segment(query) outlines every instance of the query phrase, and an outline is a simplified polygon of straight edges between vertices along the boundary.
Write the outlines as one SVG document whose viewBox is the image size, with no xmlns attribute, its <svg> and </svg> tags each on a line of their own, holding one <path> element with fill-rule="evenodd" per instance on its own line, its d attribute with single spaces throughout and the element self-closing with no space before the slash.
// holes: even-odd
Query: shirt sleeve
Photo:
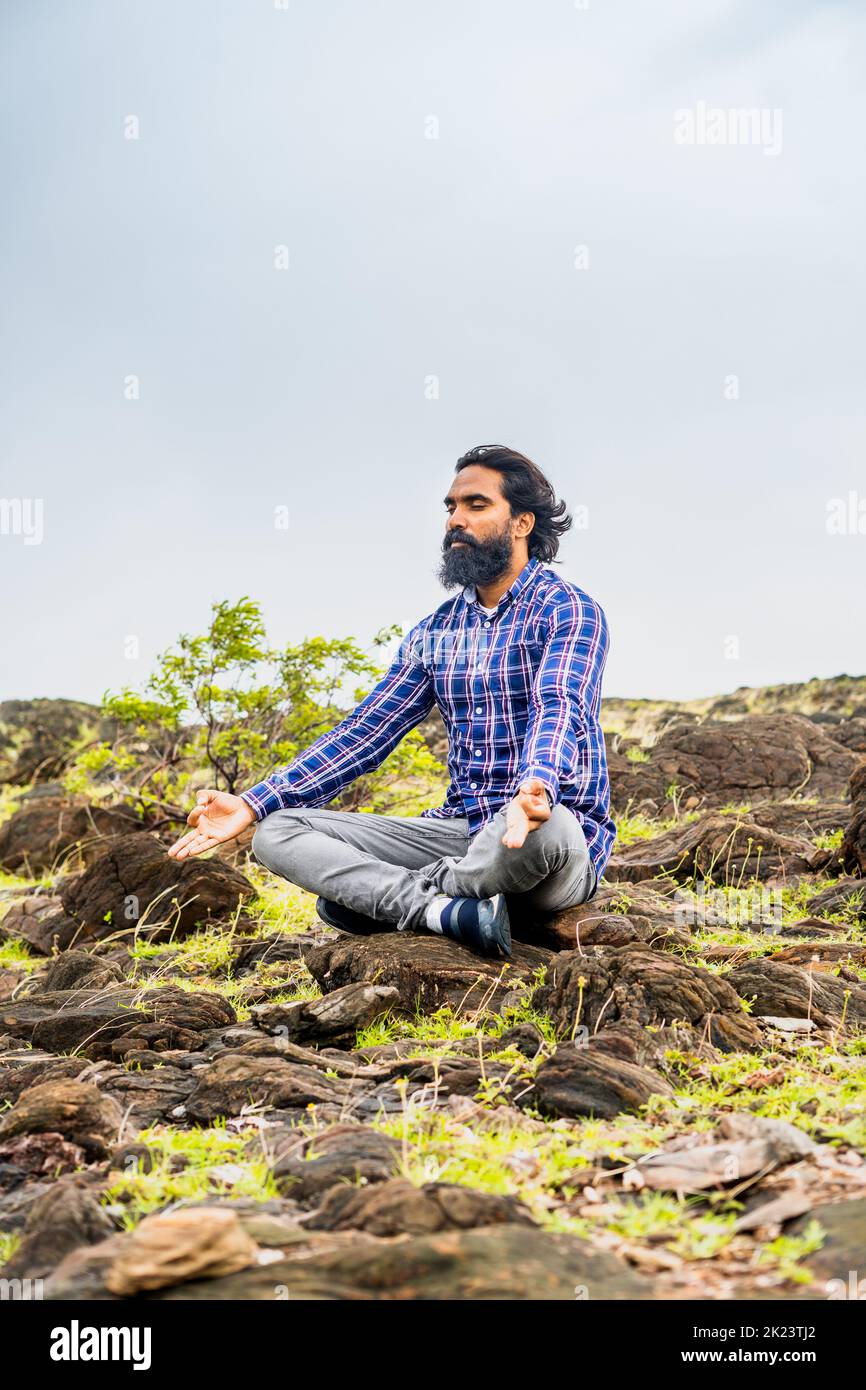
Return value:
<svg viewBox="0 0 866 1390">
<path fill-rule="evenodd" d="M 325 806 L 356 778 L 377 768 L 410 730 L 424 719 L 434 704 L 433 680 L 422 659 L 425 619 L 402 640 L 398 653 L 384 677 L 347 717 L 332 729 L 318 738 L 286 767 L 241 794 L 259 821 L 279 809 Z"/>
<path fill-rule="evenodd" d="M 609 647 L 609 634 L 606 617 L 599 605 L 585 595 L 572 594 L 558 603 L 552 615 L 548 636 L 534 681 L 529 716 L 514 793 L 527 778 L 536 777 L 546 786 L 554 804 L 559 800 L 561 783 L 565 781 L 577 788 L 578 797 L 590 792 L 605 762 L 603 738 L 599 722 L 602 677 Z"/>
</svg>

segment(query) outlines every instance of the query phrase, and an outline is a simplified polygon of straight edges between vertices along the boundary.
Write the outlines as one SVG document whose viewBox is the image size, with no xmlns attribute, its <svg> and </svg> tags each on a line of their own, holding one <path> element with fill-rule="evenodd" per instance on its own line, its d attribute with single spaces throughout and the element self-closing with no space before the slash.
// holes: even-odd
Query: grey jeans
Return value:
<svg viewBox="0 0 866 1390">
<path fill-rule="evenodd" d="M 252 840 L 256 859 L 268 869 L 302 888 L 375 919 L 396 924 L 399 930 L 424 927 L 427 906 L 435 895 L 483 898 L 503 891 L 511 907 L 552 913 L 591 899 L 598 883 L 580 823 L 565 807 L 556 804 L 549 819 L 528 834 L 522 847 L 510 849 L 501 843 L 506 827 L 504 807 L 471 838 L 466 818 L 399 817 L 324 809 L 291 809 L 274 812 L 259 823 Z"/>
</svg>

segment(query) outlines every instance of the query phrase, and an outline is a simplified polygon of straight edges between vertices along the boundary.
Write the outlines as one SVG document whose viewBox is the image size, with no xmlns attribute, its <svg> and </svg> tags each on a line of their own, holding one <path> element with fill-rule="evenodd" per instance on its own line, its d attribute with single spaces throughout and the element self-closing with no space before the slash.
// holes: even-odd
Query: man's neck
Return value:
<svg viewBox="0 0 866 1390">
<path fill-rule="evenodd" d="M 522 572 L 528 562 L 528 555 L 513 562 L 508 572 L 483 586 L 476 583 L 475 587 L 479 602 L 484 608 L 495 608 L 501 597 L 511 586 Z"/>
</svg>

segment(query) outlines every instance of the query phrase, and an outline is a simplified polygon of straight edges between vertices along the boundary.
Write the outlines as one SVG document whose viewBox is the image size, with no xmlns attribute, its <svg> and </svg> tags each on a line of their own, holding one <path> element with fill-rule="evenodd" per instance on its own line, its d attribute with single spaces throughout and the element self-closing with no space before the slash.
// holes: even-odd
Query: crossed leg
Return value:
<svg viewBox="0 0 866 1390">
<path fill-rule="evenodd" d="M 379 921 L 395 923 L 398 929 L 424 927 L 428 903 L 436 896 L 484 898 L 500 892 L 519 897 L 522 904 L 543 911 L 557 911 L 588 899 L 596 888 L 595 873 L 580 823 L 566 808 L 557 805 L 548 820 L 528 834 L 523 846 L 514 849 L 501 844 L 506 825 L 504 807 L 471 839 L 466 818 L 393 817 L 374 814 L 301 808 L 275 812 L 260 823 L 253 838 L 254 855 L 265 867 L 301 887 Z"/>
</svg>

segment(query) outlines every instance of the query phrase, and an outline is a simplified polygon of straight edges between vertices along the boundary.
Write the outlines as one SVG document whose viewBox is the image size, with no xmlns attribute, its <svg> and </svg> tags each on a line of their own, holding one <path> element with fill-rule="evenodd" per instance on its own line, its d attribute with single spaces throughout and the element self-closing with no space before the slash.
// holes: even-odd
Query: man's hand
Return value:
<svg viewBox="0 0 866 1390">
<path fill-rule="evenodd" d="M 521 784 L 519 792 L 506 807 L 506 816 L 507 830 L 501 841 L 506 847 L 515 848 L 521 847 L 529 833 L 551 817 L 551 809 L 544 783 L 539 778 L 529 778 Z"/>
<path fill-rule="evenodd" d="M 168 856 L 181 861 L 198 855 L 239 836 L 255 819 L 253 811 L 241 797 L 213 790 L 207 790 L 197 793 L 197 804 L 189 814 L 187 822 L 193 829 L 174 843 L 168 851 Z"/>
</svg>

